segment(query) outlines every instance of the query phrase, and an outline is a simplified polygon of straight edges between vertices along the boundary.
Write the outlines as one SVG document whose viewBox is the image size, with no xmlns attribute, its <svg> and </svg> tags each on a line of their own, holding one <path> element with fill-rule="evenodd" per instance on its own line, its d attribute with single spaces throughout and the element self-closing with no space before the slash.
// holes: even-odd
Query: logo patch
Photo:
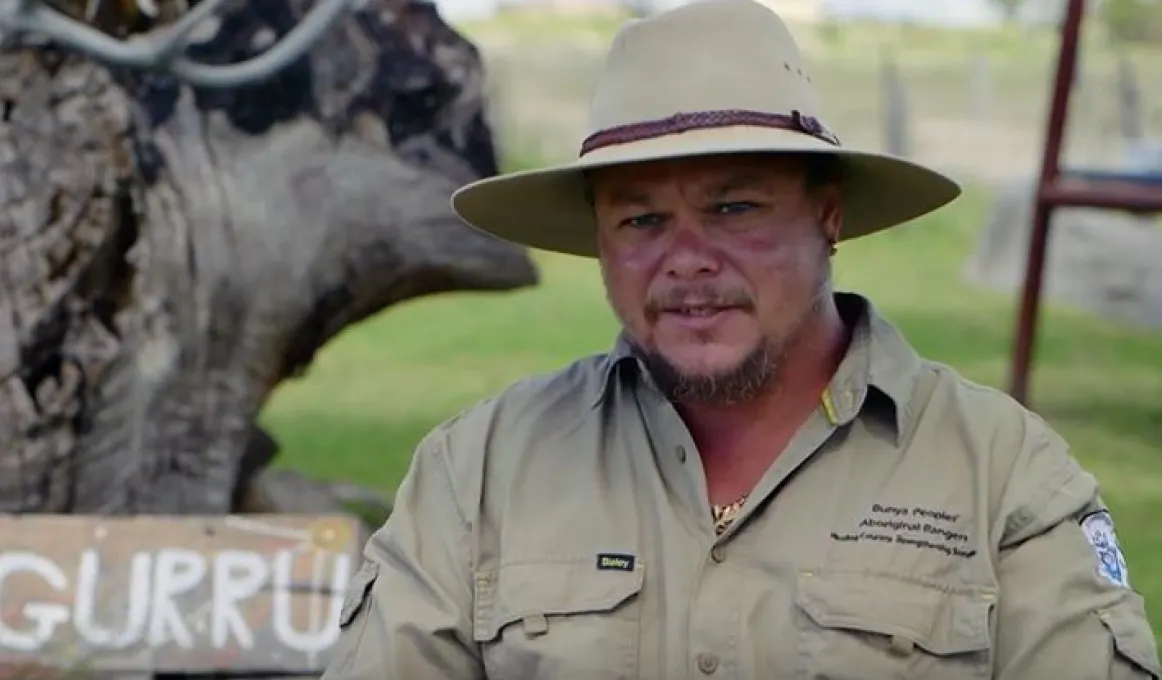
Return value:
<svg viewBox="0 0 1162 680">
<path fill-rule="evenodd" d="M 634 571 L 635 563 L 635 556 L 627 554 L 605 553 L 600 553 L 597 555 L 596 566 L 598 570 Z"/>
<path fill-rule="evenodd" d="M 1096 555 L 1098 572 L 1109 581 L 1122 587 L 1129 587 L 1128 567 L 1117 538 L 1112 517 L 1108 511 L 1102 510 L 1088 515 L 1081 521 L 1081 527 L 1094 550 Z"/>
</svg>

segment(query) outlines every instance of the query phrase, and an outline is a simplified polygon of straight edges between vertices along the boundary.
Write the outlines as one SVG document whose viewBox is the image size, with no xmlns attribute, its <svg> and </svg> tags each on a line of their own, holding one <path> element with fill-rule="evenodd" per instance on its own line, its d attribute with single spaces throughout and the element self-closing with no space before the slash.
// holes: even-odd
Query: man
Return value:
<svg viewBox="0 0 1162 680">
<path fill-rule="evenodd" d="M 864 297 L 832 293 L 829 260 L 838 243 L 910 220 L 955 200 L 960 190 L 949 178 L 903 160 L 844 148 L 820 122 L 811 76 L 778 16 L 752 0 L 703 0 L 624 27 L 614 41 L 593 101 L 591 131 L 572 165 L 487 179 L 464 188 L 453 199 L 459 214 L 477 227 L 530 246 L 597 258 L 623 334 L 610 354 L 582 359 L 557 373 L 523 381 L 439 426 L 419 445 L 390 520 L 373 536 L 340 618 L 342 631 L 326 680 L 645 678 L 998 678 L 1014 680 L 1159 678 L 1157 652 L 1139 595 L 1131 588 L 1111 520 L 1094 483 L 1050 426 L 999 392 L 973 385 L 946 367 L 923 360 Z"/>
</svg>

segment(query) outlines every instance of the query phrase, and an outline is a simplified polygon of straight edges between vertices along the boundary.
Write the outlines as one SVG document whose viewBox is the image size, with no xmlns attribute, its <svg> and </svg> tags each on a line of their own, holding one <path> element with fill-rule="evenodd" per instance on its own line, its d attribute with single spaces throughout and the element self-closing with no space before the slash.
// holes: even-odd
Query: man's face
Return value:
<svg viewBox="0 0 1162 680">
<path fill-rule="evenodd" d="M 829 249 L 838 234 L 841 217 L 837 187 L 807 188 L 803 162 L 787 157 L 740 155 L 653 162 L 598 170 L 590 178 L 597 224 L 600 261 L 611 305 L 662 386 L 677 401 L 727 404 L 751 398 L 777 377 L 781 356 L 830 289 Z"/>
</svg>

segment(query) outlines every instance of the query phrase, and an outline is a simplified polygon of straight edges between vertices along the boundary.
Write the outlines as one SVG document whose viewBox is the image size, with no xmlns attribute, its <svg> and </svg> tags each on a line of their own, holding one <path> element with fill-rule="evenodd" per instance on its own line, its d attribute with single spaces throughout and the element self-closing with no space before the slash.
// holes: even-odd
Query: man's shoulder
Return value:
<svg viewBox="0 0 1162 680">
<path fill-rule="evenodd" d="M 922 420 L 930 420 L 929 433 L 938 437 L 950 431 L 958 431 L 965 438 L 970 449 L 987 458 L 995 480 L 1008 480 L 1014 475 L 1027 475 L 1034 479 L 1055 479 L 1059 482 L 1081 472 L 1064 437 L 1040 415 L 1000 389 L 986 385 L 968 378 L 950 366 L 926 359 L 924 363 L 930 376 Z"/>
<path fill-rule="evenodd" d="M 920 395 L 924 403 L 923 409 L 926 416 L 935 416 L 940 422 L 966 427 L 970 435 L 989 439 L 1005 448 L 1007 443 L 1018 444 L 1012 439 L 1051 438 L 1058 436 L 1043 418 L 1003 390 L 971 379 L 950 365 L 926 358 L 921 360 L 925 377 L 920 382 Z"/>
<path fill-rule="evenodd" d="M 1017 400 L 1001 389 L 970 378 L 951 365 L 925 357 L 921 359 L 924 372 L 929 375 L 932 385 L 931 396 L 940 400 L 956 410 L 970 413 L 975 416 L 984 416 L 1004 419 L 1011 418 L 1020 419 L 1034 414 Z"/>
<path fill-rule="evenodd" d="M 427 438 L 438 437 L 454 445 L 462 443 L 485 444 L 512 437 L 527 438 L 543 432 L 565 428 L 592 412 L 599 398 L 607 372 L 608 354 L 602 353 L 580 357 L 553 371 L 522 377 L 497 393 L 477 401 L 435 426 Z"/>
<path fill-rule="evenodd" d="M 514 480 L 568 474 L 568 464 L 580 464 L 584 452 L 594 450 L 593 436 L 600 411 L 598 405 L 601 385 L 606 376 L 606 355 L 592 355 L 580 358 L 552 372 L 528 376 L 516 381 L 498 393 L 478 401 L 433 427 L 423 439 L 416 451 L 416 456 L 434 456 L 449 475 L 449 482 L 464 512 L 471 513 L 480 507 L 486 487 L 492 489 L 491 498 L 504 498 L 519 490 Z M 567 457 L 542 454 L 569 450 L 575 454 Z"/>
<path fill-rule="evenodd" d="M 954 452 L 968 456 L 977 472 L 977 483 L 983 485 L 990 500 L 991 515 L 1004 523 L 1003 534 L 1006 540 L 1030 535 L 1076 512 L 1096 494 L 1096 482 L 1073 455 L 1064 437 L 1038 414 L 1002 390 L 969 379 L 950 366 L 925 360 L 927 379 L 920 382 L 923 408 L 917 434 L 921 448 L 938 452 L 942 457 Z"/>
</svg>

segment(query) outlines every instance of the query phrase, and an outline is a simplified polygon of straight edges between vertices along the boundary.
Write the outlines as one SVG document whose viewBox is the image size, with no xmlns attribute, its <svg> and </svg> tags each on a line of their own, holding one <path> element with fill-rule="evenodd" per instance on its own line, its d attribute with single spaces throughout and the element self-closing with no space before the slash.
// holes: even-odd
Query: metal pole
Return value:
<svg viewBox="0 0 1162 680">
<path fill-rule="evenodd" d="M 1023 290 L 1018 313 L 1016 335 L 1012 359 L 1010 394 L 1021 403 L 1028 405 L 1029 379 L 1035 342 L 1051 216 L 1054 205 L 1048 200 L 1047 191 L 1058 178 L 1060 153 L 1072 87 L 1076 73 L 1077 56 L 1085 0 L 1069 0 L 1063 20 L 1057 70 L 1048 117 L 1048 122 L 1039 179 L 1035 193 L 1035 202 Z"/>
</svg>

